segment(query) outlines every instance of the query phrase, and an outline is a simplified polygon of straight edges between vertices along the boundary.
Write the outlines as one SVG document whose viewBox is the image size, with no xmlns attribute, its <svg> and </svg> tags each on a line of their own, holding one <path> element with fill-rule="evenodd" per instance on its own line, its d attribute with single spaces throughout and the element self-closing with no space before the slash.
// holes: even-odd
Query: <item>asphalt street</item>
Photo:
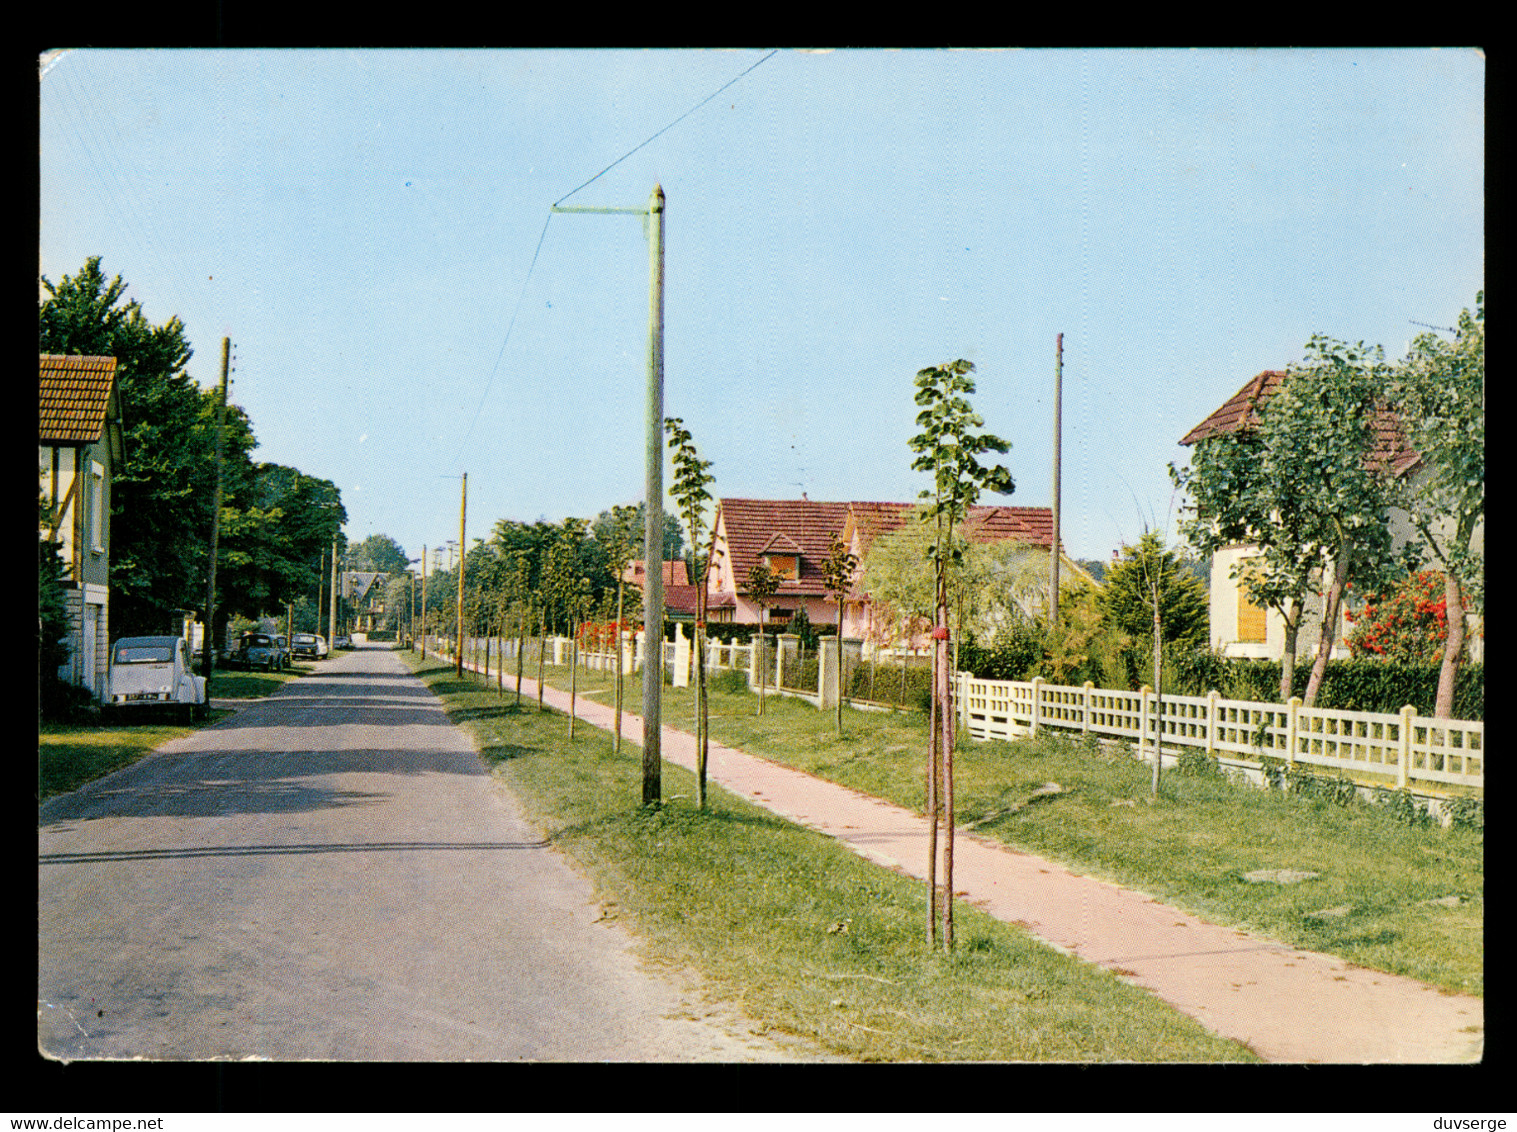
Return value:
<svg viewBox="0 0 1517 1132">
<path fill-rule="evenodd" d="M 38 1044 L 53 1059 L 678 1062 L 807 1060 L 808 1054 L 750 1033 L 733 1010 L 703 1000 L 688 976 L 645 970 L 623 928 L 605 918 L 588 881 L 524 821 L 512 797 L 486 771 L 464 732 L 448 722 L 440 704 L 389 649 L 376 645 L 321 662 L 318 671 L 118 772 L 39 809 Z"/>
</svg>

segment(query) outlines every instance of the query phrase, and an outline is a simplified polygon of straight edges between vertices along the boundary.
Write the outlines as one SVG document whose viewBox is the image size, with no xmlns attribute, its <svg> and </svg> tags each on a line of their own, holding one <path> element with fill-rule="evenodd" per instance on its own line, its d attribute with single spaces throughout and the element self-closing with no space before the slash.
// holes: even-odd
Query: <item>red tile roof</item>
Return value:
<svg viewBox="0 0 1517 1132">
<path fill-rule="evenodd" d="M 1052 508 L 977 505 L 970 508 L 965 528 L 966 537 L 976 542 L 993 542 L 1013 540 L 1044 549 L 1050 548 L 1053 541 Z M 916 508 L 914 504 L 865 502 L 849 504 L 860 534 L 859 551 L 861 557 L 876 538 L 901 526 Z"/>
<path fill-rule="evenodd" d="M 39 358 L 39 443 L 66 446 L 96 443 L 101 439 L 109 414 L 114 410 L 113 399 L 116 362 L 115 357 L 41 354 Z"/>
<path fill-rule="evenodd" d="M 725 527 L 731 574 L 740 590 L 744 589 L 747 576 L 762 554 L 768 551 L 799 555 L 799 577 L 794 580 L 781 580 L 776 596 L 824 595 L 823 564 L 828 555 L 831 535 L 842 535 L 848 512 L 849 504 L 806 500 L 761 500 L 722 498 L 718 503 L 717 521 Z"/>
<path fill-rule="evenodd" d="M 1285 371 L 1264 371 L 1248 382 L 1226 402 L 1181 439 L 1181 445 L 1190 445 L 1215 436 L 1258 428 L 1261 408 L 1278 390 L 1288 375 Z M 1376 435 L 1368 461 L 1370 468 L 1385 469 L 1398 476 L 1420 463 L 1420 455 L 1406 443 L 1397 415 L 1387 407 L 1375 411 L 1372 426 Z"/>
<path fill-rule="evenodd" d="M 668 560 L 663 563 L 662 579 L 664 587 L 689 585 L 685 560 Z M 645 578 L 645 560 L 631 560 L 624 572 L 622 580 L 641 587 Z"/>
</svg>

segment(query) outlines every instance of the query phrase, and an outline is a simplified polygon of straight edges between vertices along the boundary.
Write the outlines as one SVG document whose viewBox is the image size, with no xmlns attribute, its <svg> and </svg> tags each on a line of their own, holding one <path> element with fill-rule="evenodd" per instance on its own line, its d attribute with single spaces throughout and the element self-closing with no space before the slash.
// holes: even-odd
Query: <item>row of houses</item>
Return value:
<svg viewBox="0 0 1517 1132">
<path fill-rule="evenodd" d="M 104 693 L 109 632 L 111 480 L 125 459 L 122 418 L 116 386 L 116 359 L 109 357 L 39 355 L 39 478 L 46 511 L 39 536 L 60 543 L 67 574 L 70 626 L 68 659 L 58 676 L 99 696 Z M 799 500 L 719 499 L 706 573 L 707 618 L 710 622 L 757 625 L 762 617 L 745 584 L 752 568 L 761 562 L 778 576 L 778 588 L 763 620 L 779 628 L 803 613 L 812 625 L 840 625 L 844 638 L 879 640 L 881 610 L 856 583 L 839 608 L 824 586 L 824 568 L 834 534 L 862 562 L 875 541 L 906 524 L 915 505 L 895 502 L 821 502 L 802 496 Z M 1228 655 L 1278 659 L 1284 647 L 1284 626 L 1279 614 L 1255 606 L 1234 574 L 1258 548 L 1240 544 L 1218 552 L 1210 567 L 1211 646 Z M 1054 544 L 1052 511 L 1044 507 L 981 506 L 971 509 L 963 531 L 970 540 L 985 543 L 1013 542 L 1046 556 Z M 1258 425 L 1260 411 L 1287 375 L 1274 370 L 1260 373 L 1181 439 L 1182 446 Z M 1421 458 L 1407 446 L 1393 416 L 1382 411 L 1372 423 L 1378 439 L 1372 460 L 1388 475 L 1414 477 L 1421 473 Z M 674 619 L 694 619 L 697 593 L 680 561 L 662 564 L 666 609 Z M 343 579 L 349 597 L 372 616 L 379 575 L 354 573 Z M 1098 584 L 1060 548 L 1060 579 Z M 1310 603 L 1299 643 L 1303 655 L 1316 646 Z M 1394 532 L 1403 542 L 1410 534 L 1404 516 L 1393 516 Z M 641 585 L 644 565 L 631 565 L 626 580 Z M 1335 631 L 1335 651 L 1345 650 L 1343 623 Z M 1472 654 L 1478 657 L 1482 638 L 1472 635 Z M 1031 604 L 1046 606 L 1046 588 Z"/>
</svg>

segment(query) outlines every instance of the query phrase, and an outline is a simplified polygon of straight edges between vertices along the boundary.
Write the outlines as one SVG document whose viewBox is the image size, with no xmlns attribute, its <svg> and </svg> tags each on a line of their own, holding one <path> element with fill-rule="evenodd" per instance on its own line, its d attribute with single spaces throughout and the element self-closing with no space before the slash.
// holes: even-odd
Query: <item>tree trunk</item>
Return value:
<svg viewBox="0 0 1517 1132">
<path fill-rule="evenodd" d="M 524 645 L 526 633 L 526 622 L 525 611 L 519 609 L 517 621 L 516 692 L 515 703 L 519 708 L 521 697 Z"/>
<path fill-rule="evenodd" d="M 1281 704 L 1288 704 L 1293 694 L 1294 673 L 1300 620 L 1302 608 L 1299 602 L 1290 599 L 1280 611 L 1284 622 L 1284 641 L 1282 654 L 1279 693 Z"/>
<path fill-rule="evenodd" d="M 1333 578 L 1326 595 L 1321 624 L 1321 633 L 1316 655 L 1303 701 L 1304 706 L 1310 707 L 1314 706 L 1325 672 L 1326 667 L 1336 635 L 1336 628 L 1350 569 L 1351 552 L 1344 550 L 1334 564 Z"/>
<path fill-rule="evenodd" d="M 937 714 L 941 738 L 939 744 L 942 755 L 942 802 L 944 813 L 944 889 L 942 914 L 944 951 L 952 951 L 954 943 L 953 911 L 955 819 L 953 776 L 955 718 L 950 670 L 952 655 L 949 640 L 941 639 L 938 643 L 935 683 L 935 698 L 939 703 Z M 937 615 L 938 626 L 946 633 L 948 626 L 948 613 L 945 588 L 940 585 Z"/>
<path fill-rule="evenodd" d="M 927 941 L 929 948 L 935 948 L 937 939 L 938 896 L 937 875 L 939 814 L 938 787 L 940 772 L 940 736 L 937 724 L 937 703 L 935 695 L 931 699 L 929 714 L 929 746 L 926 774 L 926 799 L 925 810 L 929 826 L 927 877 L 929 892 L 927 919 Z"/>
<path fill-rule="evenodd" d="M 1151 796 L 1157 798 L 1160 783 L 1162 764 L 1163 716 L 1162 651 L 1162 627 L 1158 594 L 1154 592 L 1153 641 L 1153 673 L 1156 696 L 1155 709 L 1155 734 L 1154 759 L 1151 780 Z"/>
<path fill-rule="evenodd" d="M 1452 572 L 1445 572 L 1445 605 L 1447 633 L 1440 670 L 1434 712 L 1436 718 L 1447 719 L 1453 716 L 1456 679 L 1464 648 L 1466 629 L 1461 587 Z"/>
<path fill-rule="evenodd" d="M 616 664 L 615 669 L 615 713 L 613 747 L 613 755 L 620 755 L 623 706 L 623 666 L 622 621 L 624 613 L 623 598 L 624 592 L 623 583 L 619 574 L 617 590 L 617 611 L 615 637 Z"/>
</svg>

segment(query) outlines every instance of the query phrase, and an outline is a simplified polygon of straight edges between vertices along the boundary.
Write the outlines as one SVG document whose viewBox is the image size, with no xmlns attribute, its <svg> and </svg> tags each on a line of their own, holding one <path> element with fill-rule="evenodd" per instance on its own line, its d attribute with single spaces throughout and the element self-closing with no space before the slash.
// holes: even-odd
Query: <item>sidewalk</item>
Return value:
<svg viewBox="0 0 1517 1132">
<path fill-rule="evenodd" d="M 1270 1062 L 1335 1064 L 1476 1062 L 1482 1058 L 1484 1026 L 1484 999 L 1447 993 L 1410 979 L 1361 968 L 1331 956 L 1299 950 L 1231 928 L 1212 925 L 1143 894 L 1070 872 L 1052 862 L 961 831 L 955 837 L 955 891 L 961 898 L 1001 920 L 1022 926 L 1039 940 L 1105 968 L 1201 1022 L 1214 1033 L 1243 1042 Z M 928 824 L 922 815 L 713 742 L 709 744 L 708 781 L 792 821 L 832 836 L 868 860 L 924 880 Z M 694 771 L 696 743 L 692 735 L 667 726 L 662 729 L 662 759 Z M 576 705 L 578 718 L 609 731 L 614 727 L 614 709 L 581 696 Z M 623 709 L 623 740 L 641 746 L 642 719 Z M 544 702 L 567 713 L 570 695 L 545 685 Z M 536 684 L 523 679 L 523 695 L 536 696 Z"/>
</svg>

